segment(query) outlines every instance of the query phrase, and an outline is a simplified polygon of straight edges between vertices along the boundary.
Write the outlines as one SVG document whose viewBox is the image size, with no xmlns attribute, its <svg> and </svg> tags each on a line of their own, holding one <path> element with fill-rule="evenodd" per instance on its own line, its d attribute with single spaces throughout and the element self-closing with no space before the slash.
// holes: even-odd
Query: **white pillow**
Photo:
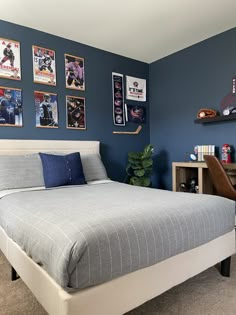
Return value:
<svg viewBox="0 0 236 315">
<path fill-rule="evenodd" d="M 89 182 L 87 181 L 101 180 L 108 179 L 107 173 L 104 165 L 99 154 L 81 154 L 81 160 L 85 177 L 86 181 Z"/>
<path fill-rule="evenodd" d="M 24 155 L 0 155 L 0 190 L 34 187 L 44 186 L 43 174 L 41 161 L 38 154 L 28 154 Z"/>
</svg>

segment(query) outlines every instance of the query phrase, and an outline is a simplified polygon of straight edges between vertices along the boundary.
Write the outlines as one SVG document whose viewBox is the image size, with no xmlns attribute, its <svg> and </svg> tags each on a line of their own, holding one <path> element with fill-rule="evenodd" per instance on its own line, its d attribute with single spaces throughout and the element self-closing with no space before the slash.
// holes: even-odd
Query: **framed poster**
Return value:
<svg viewBox="0 0 236 315">
<path fill-rule="evenodd" d="M 114 125 L 119 126 L 125 126 L 125 116 L 124 101 L 124 97 L 123 78 L 123 74 L 112 72 L 112 81 L 113 101 L 113 121 Z"/>
<path fill-rule="evenodd" d="M 145 79 L 135 78 L 137 77 L 126 76 L 126 99 L 132 100 L 145 102 L 146 100 L 146 81 Z"/>
<path fill-rule="evenodd" d="M 0 126 L 22 127 L 23 125 L 23 121 L 22 96 L 21 89 L 0 86 Z"/>
<path fill-rule="evenodd" d="M 86 119 L 85 102 L 85 98 L 72 96 L 66 96 L 66 107 L 67 123 L 66 127 L 69 129 L 74 129 L 85 130 L 86 128 Z"/>
<path fill-rule="evenodd" d="M 15 41 L 10 39 L 0 38 L 0 77 L 6 78 L 9 79 L 21 80 L 21 70 L 20 51 L 20 42 Z"/>
<path fill-rule="evenodd" d="M 40 91 L 34 91 L 34 96 L 36 115 L 36 127 L 43 128 L 58 128 L 58 113 L 57 98 L 57 94 Z"/>
<path fill-rule="evenodd" d="M 56 74 L 55 55 L 55 51 L 53 50 L 37 46 L 32 46 L 33 64 L 33 79 L 35 83 L 38 83 L 51 85 L 56 86 Z"/>
<path fill-rule="evenodd" d="M 126 120 L 130 122 L 139 123 L 145 123 L 146 119 L 146 110 L 144 106 L 138 105 L 133 105 L 127 104 L 126 106 L 127 118 Z"/>
<path fill-rule="evenodd" d="M 65 72 L 66 88 L 74 89 L 84 91 L 85 89 L 85 84 L 84 65 L 84 58 L 79 57 L 67 54 L 65 54 Z"/>
</svg>

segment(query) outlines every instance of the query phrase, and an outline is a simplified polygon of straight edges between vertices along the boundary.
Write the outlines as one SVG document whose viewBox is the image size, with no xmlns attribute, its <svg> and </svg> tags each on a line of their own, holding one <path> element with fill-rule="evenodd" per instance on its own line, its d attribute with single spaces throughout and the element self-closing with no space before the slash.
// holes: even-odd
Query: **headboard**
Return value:
<svg viewBox="0 0 236 315">
<path fill-rule="evenodd" d="M 70 141 L 64 140 L 24 140 L 0 139 L 0 155 L 10 155 L 8 154 L 14 155 L 35 153 L 42 152 L 58 152 L 69 153 L 78 151 L 82 154 L 88 154 L 95 153 L 100 154 L 100 141 L 83 141 L 77 140 L 73 141 L 69 140 Z"/>
</svg>

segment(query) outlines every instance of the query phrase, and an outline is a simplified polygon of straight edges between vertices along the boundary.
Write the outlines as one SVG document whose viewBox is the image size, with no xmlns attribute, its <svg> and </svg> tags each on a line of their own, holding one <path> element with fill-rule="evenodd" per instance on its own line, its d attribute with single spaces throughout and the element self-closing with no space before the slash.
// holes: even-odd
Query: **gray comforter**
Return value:
<svg viewBox="0 0 236 315">
<path fill-rule="evenodd" d="M 0 223 L 10 238 L 20 245 L 24 251 L 38 263 L 64 288 L 84 288 L 105 282 L 125 274 L 151 265 L 170 257 L 198 246 L 231 231 L 234 225 L 235 207 L 235 202 L 216 196 L 179 193 L 147 188 L 142 188 L 114 182 L 104 184 L 76 186 L 64 188 L 15 193 L 4 197 L 0 201 Z"/>
</svg>

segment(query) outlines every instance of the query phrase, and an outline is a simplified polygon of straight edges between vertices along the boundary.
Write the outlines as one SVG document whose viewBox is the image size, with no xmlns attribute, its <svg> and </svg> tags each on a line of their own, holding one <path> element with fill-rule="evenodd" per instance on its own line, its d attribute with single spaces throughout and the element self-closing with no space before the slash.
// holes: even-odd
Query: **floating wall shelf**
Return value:
<svg viewBox="0 0 236 315">
<path fill-rule="evenodd" d="M 223 116 L 219 116 L 208 118 L 204 118 L 196 119 L 195 118 L 194 123 L 198 124 L 202 124 L 215 123 L 226 121 L 236 120 L 236 114 L 229 114 L 231 115 Z"/>
</svg>

